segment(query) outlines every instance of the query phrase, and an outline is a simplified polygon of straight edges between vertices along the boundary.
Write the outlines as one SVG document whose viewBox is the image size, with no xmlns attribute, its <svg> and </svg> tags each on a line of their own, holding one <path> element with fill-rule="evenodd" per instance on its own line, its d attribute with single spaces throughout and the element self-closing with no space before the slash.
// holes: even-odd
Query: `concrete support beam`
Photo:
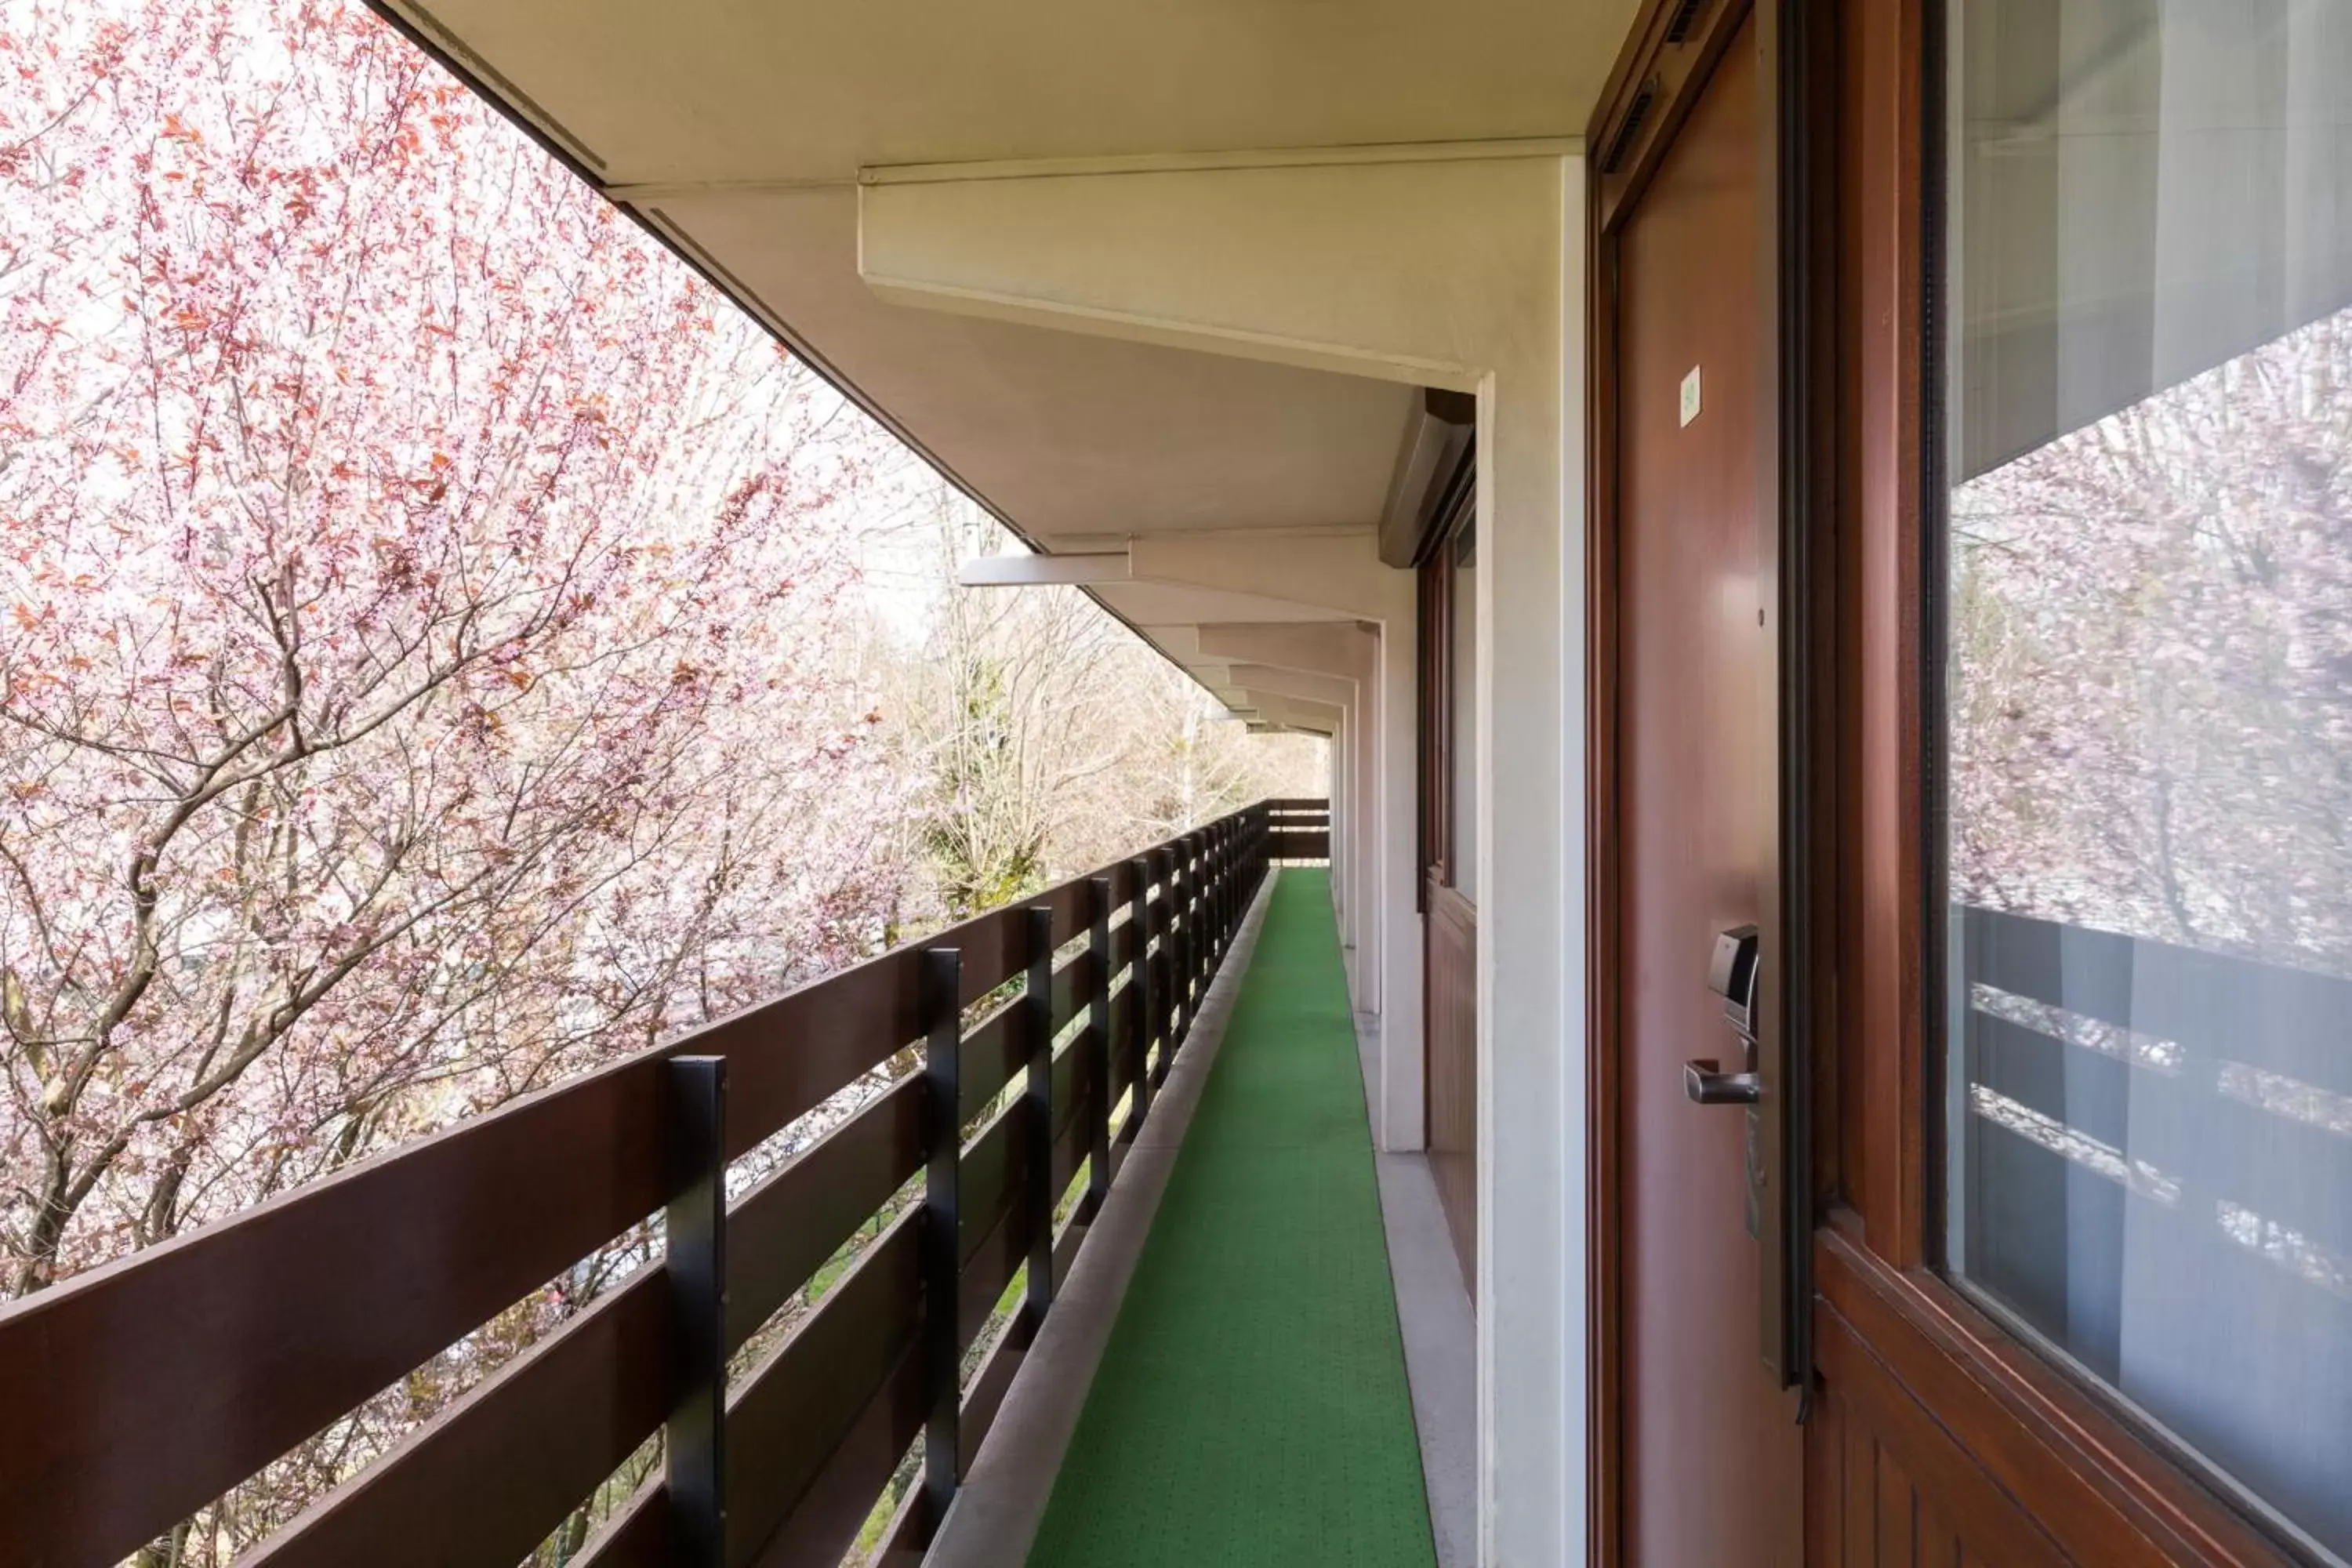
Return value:
<svg viewBox="0 0 2352 1568">
<path fill-rule="evenodd" d="M 1331 737 L 1336 735 L 1341 720 L 1341 710 L 1328 705 L 1288 699 L 1270 692 L 1243 692 L 1242 696 L 1246 705 L 1255 710 L 1260 720 L 1302 732 Z"/>
<path fill-rule="evenodd" d="M 1413 574 L 1384 566 L 1377 557 L 1377 537 L 1370 531 L 1296 533 L 1280 531 L 1220 530 L 1198 534 L 1144 536 L 1132 541 L 1128 553 L 1134 580 L 1279 598 L 1312 610 L 1381 622 L 1411 618 L 1415 608 Z"/>
<path fill-rule="evenodd" d="M 1370 624 L 1211 623 L 1190 628 L 1192 648 L 1202 658 L 1232 663 L 1246 663 L 1341 677 L 1357 681 L 1370 681 L 1377 654 L 1378 626 Z"/>
<path fill-rule="evenodd" d="M 1256 664 L 1235 663 L 1228 668 L 1233 686 L 1260 692 L 1270 692 L 1344 708 L 1352 707 L 1360 699 L 1356 679 Z"/>
<path fill-rule="evenodd" d="M 1131 581 L 1128 555 L 1123 552 L 1115 553 L 983 556 L 965 561 L 959 570 L 958 584 L 965 587 L 1010 587 L 1052 585 L 1100 585 Z"/>
<path fill-rule="evenodd" d="M 1464 391 L 1475 391 L 1507 334 L 1553 305 L 1544 251 L 1559 248 L 1559 155 L 1454 148 L 1411 150 L 1379 163 L 1138 168 L 1127 161 L 1060 161 L 1052 174 L 940 165 L 870 170 L 860 188 L 860 272 L 883 298 L 968 313 Z"/>
</svg>

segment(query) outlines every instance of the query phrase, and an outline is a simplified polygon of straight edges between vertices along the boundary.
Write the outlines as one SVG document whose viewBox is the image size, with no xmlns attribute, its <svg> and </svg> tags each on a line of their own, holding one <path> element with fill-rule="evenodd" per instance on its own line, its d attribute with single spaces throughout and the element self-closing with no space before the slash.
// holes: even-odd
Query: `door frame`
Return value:
<svg viewBox="0 0 2352 1568">
<path fill-rule="evenodd" d="M 1759 600 L 1777 608 L 1769 657 L 1756 671 L 1755 700 L 1777 715 L 1778 770 L 1761 783 L 1777 831 L 1768 847 L 1759 910 L 1766 1008 L 1759 1031 L 1758 1067 L 1780 1111 L 1764 1118 L 1763 1165 L 1775 1189 L 1760 1211 L 1763 1292 L 1757 1308 L 1758 1356 L 1789 1388 L 1807 1389 L 1811 1379 L 1810 1249 L 1801 1243 L 1813 1226 L 1813 1039 L 1830 903 L 1815 889 L 1830 797 L 1820 786 L 1833 739 L 1818 699 L 1831 664 L 1832 622 L 1813 583 L 1830 563 L 1824 489 L 1831 442 L 1819 422 L 1783 417 L 1785 409 L 1811 407 L 1826 346 L 1821 259 L 1828 253 L 1820 174 L 1830 148 L 1819 58 L 1828 29 L 1799 0 L 1645 0 L 1591 118 L 1586 233 L 1592 265 L 1588 299 L 1587 812 L 1588 881 L 1588 1560 L 1597 1564 L 1622 1561 L 1624 1496 L 1622 1077 L 1618 925 L 1622 874 L 1619 834 L 1619 353 L 1616 292 L 1622 230 L 1725 51 L 1751 14 L 1757 25 L 1759 208 L 1768 215 L 1751 263 L 1773 321 L 1759 323 L 1758 516 L 1776 520 Z"/>
<path fill-rule="evenodd" d="M 1622 1203 L 1617 802 L 1616 232 L 1750 5 L 1759 27 L 1767 228 L 1755 263 L 1780 318 L 1759 344 L 1767 379 L 1759 498 L 1780 517 L 1777 660 L 1758 692 L 1780 716 L 1780 897 L 1767 900 L 1767 984 L 1776 997 L 1759 1064 L 1789 1089 L 1780 1206 L 1790 1291 L 1785 1364 L 1816 1409 L 1824 1385 L 1877 1422 L 1919 1490 L 2021 1562 L 2275 1563 L 2300 1560 L 2281 1534 L 2200 1479 L 2105 1390 L 2078 1378 L 1982 1310 L 1941 1271 L 1941 957 L 1936 527 L 1942 512 L 1935 269 L 1940 265 L 1945 0 L 1644 0 L 1590 123 L 1587 456 L 1588 952 L 1588 1562 L 1622 1561 Z M 1808 1436 L 1804 1529 L 1807 1561 L 1839 1562 L 1853 1499 L 1822 1494 Z"/>
</svg>

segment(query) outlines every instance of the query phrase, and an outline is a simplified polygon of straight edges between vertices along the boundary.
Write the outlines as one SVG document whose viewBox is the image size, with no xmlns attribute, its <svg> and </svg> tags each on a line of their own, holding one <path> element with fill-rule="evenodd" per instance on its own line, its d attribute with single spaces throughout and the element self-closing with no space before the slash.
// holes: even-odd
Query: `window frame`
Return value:
<svg viewBox="0 0 2352 1568">
<path fill-rule="evenodd" d="M 1956 1150 L 1948 1096 L 1962 1047 L 1951 1009 L 1958 962 L 1952 941 L 1950 861 L 1951 716 L 1947 700 L 1950 654 L 1951 502 L 1955 473 L 1958 303 L 1947 298 L 1958 228 L 1950 97 L 1960 65 L 1959 30 L 1969 0 L 1907 0 L 1921 20 L 1916 124 L 1919 162 L 1907 219 L 1918 245 L 1914 310 L 1916 498 L 1920 525 L 1913 541 L 1916 629 L 1907 653 L 1916 662 L 1907 694 L 1917 733 L 1916 957 L 1918 988 L 1912 1062 L 1918 1095 L 1893 1142 L 1906 1152 L 1906 1279 L 1925 1319 L 1930 1310 L 2035 1436 L 2064 1439 L 2095 1461 L 2078 1469 L 2116 1485 L 2128 1502 L 2185 1530 L 2166 1550 L 2168 1559 L 2194 1563 L 2337 1562 L 2273 1504 L 2133 1401 L 2129 1395 L 1960 1269 L 1951 1248 L 1950 1185 Z"/>
<path fill-rule="evenodd" d="M 1944 314 L 1947 31 L 1959 0 L 1846 0 L 1821 55 L 1795 68 L 1830 84 L 1811 126 L 1833 210 L 1804 250 L 1796 294 L 1818 313 L 1832 370 L 1807 399 L 1831 446 L 1828 656 L 1804 692 L 1822 727 L 1794 738 L 1832 759 L 1825 839 L 1812 853 L 1823 891 L 1826 963 L 1811 976 L 1824 1020 L 1810 1081 L 1816 1223 L 1812 1262 L 1818 1362 L 1833 1387 L 1909 1403 L 1941 1433 L 1956 1495 L 1987 1483 L 2072 1558 L 2097 1562 L 2236 1564 L 2306 1560 L 2274 1523 L 2219 1489 L 2169 1437 L 2137 1419 L 2119 1397 L 1992 1312 L 1947 1270 L 1944 1251 L 1946 967 L 1942 553 L 1948 510 Z"/>
</svg>

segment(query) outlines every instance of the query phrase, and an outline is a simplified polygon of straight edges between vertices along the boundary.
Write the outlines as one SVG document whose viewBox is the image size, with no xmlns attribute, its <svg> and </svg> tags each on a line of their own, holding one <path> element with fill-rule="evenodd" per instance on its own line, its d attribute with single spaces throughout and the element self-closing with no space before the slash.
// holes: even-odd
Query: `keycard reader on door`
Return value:
<svg viewBox="0 0 2352 1568">
<path fill-rule="evenodd" d="M 1717 1058 L 1695 1058 L 1685 1062 L 1685 1082 L 1687 1097 L 1700 1104 L 1756 1104 L 1761 1097 L 1756 1061 L 1759 961 L 1758 927 L 1748 924 L 1717 933 L 1706 978 L 1709 989 L 1724 999 L 1724 1016 L 1742 1050 L 1741 1071 L 1722 1072 Z"/>
</svg>

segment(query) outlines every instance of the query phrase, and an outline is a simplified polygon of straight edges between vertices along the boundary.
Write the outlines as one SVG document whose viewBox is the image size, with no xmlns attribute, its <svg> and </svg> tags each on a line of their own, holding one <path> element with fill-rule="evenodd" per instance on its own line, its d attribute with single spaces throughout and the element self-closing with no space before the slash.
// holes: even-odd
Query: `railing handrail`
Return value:
<svg viewBox="0 0 2352 1568">
<path fill-rule="evenodd" d="M 1157 1039 L 1162 1072 L 1265 864 L 1273 803 L 1261 803 L 1012 906 L 995 910 L 181 1237 L 0 1308 L 0 1406 L 18 1414 L 18 1440 L 0 1447 L 0 1509 L 16 1561 L 58 1565 L 115 1561 L 192 1515 L 661 1207 L 674 1194 L 671 1059 L 724 1058 L 726 1157 L 741 1155 L 926 1032 L 918 978 L 928 952 L 958 953 L 957 1013 L 1031 966 L 1030 911 L 1049 910 L 1053 948 L 1087 934 L 1090 948 L 1055 972 L 1050 1002 L 1055 1029 L 1085 1014 L 1089 1025 L 1047 1074 L 1073 1109 L 1052 1118 L 1063 1138 L 1076 1138 L 1080 1095 L 1101 1119 Z M 414 1561 L 413 1545 L 450 1526 L 413 1517 L 440 1487 L 487 1497 L 478 1471 L 538 1415 L 572 1429 L 532 1433 L 531 1485 L 506 1476 L 465 1541 L 468 1556 L 510 1563 L 560 1524 L 660 1423 L 672 1396 L 662 1363 L 673 1311 L 658 1264 L 641 1269 L 265 1544 L 269 1562 Z M 726 1342 L 736 1347 L 902 1184 L 943 1135 L 918 1078 L 902 1080 L 731 1205 Z M 964 1262 L 1013 1222 L 1003 1213 L 1027 1173 L 1009 1152 L 1019 1100 L 959 1154 L 982 1166 L 996 1231 L 961 1235 Z M 1003 1011 L 951 1039 L 959 1057 L 988 1037 L 1005 1081 L 1033 1060 L 1034 1041 L 1006 1056 Z M 821 1310 L 735 1398 L 730 1425 L 809 1332 Z M 401 1547 L 336 1526 L 337 1514 L 400 1520 Z M 868 1251 L 857 1276 L 906 1265 L 895 1243 Z M 843 1431 L 803 1466 L 811 1481 L 853 1433 Z M 904 1354 L 875 1374 L 883 1395 L 905 1383 Z M 584 1385 L 594 1385 L 599 1420 L 576 1419 Z M 633 1561 L 624 1529 L 598 1562 Z M 1138 984 L 1160 1005 L 1150 1021 L 1137 1007 Z M 851 1400 L 861 1421 L 880 1398 Z"/>
</svg>

